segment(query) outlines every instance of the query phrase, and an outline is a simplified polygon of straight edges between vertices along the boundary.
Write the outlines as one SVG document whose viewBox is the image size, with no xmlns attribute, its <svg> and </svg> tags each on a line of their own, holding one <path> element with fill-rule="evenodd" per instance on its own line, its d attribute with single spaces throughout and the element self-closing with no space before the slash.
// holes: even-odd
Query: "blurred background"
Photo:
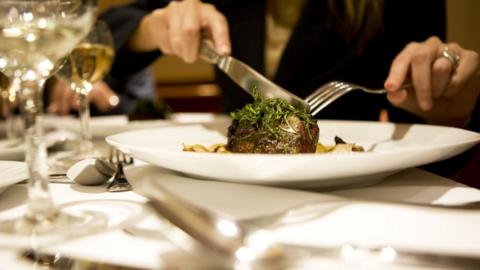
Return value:
<svg viewBox="0 0 480 270">
<path fill-rule="evenodd" d="M 171 106 L 174 111 L 181 112 L 195 111 L 200 112 L 221 112 L 220 95 L 219 90 L 213 82 L 213 67 L 201 61 L 191 64 L 186 64 L 176 57 L 163 57 L 155 62 L 151 69 L 155 76 L 158 95 L 166 101 Z M 453 41 L 457 42 L 466 48 L 480 52 L 480 18 L 479 14 L 480 8 L 480 1 L 476 0 L 447 0 L 447 13 L 448 17 L 447 36 L 448 41 Z M 101 0 L 101 9 L 104 10 L 112 6 L 124 4 L 129 2 L 129 0 Z"/>
</svg>

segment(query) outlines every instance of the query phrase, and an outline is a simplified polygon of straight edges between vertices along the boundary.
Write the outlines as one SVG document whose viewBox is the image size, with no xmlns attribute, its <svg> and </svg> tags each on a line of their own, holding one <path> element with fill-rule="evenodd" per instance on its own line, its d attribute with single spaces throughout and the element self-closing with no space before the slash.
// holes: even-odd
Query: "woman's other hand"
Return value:
<svg viewBox="0 0 480 270">
<path fill-rule="evenodd" d="M 182 1 L 172 1 L 164 8 L 155 10 L 145 17 L 140 24 L 138 29 L 130 39 L 128 45 L 130 50 L 139 51 L 149 51 L 158 49 L 165 54 L 178 56 L 188 63 L 196 61 L 198 57 L 200 39 L 205 37 L 212 40 L 215 47 L 218 53 L 224 55 L 230 54 L 231 48 L 227 19 L 212 5 L 204 3 L 198 0 L 186 0 Z"/>
<path fill-rule="evenodd" d="M 70 113 L 74 108 L 78 108 L 78 104 L 76 104 L 75 95 L 74 91 L 70 88 L 69 84 L 66 80 L 62 79 L 57 79 L 54 84 L 50 91 L 50 97 L 49 104 L 47 108 L 47 112 L 62 115 L 66 115 Z"/>
<path fill-rule="evenodd" d="M 479 56 L 476 52 L 465 49 L 455 43 L 444 44 L 438 37 L 432 37 L 421 43 L 413 42 L 407 45 L 396 57 L 391 66 L 389 75 L 384 86 L 389 91 L 388 98 L 392 104 L 422 117 L 429 123 L 457 126 L 465 126 L 474 108 L 480 92 L 480 71 Z M 402 90 L 402 84 L 411 83 L 411 87 Z M 442 55 L 446 49 L 448 57 Z"/>
<path fill-rule="evenodd" d="M 74 92 L 66 81 L 60 78 L 55 84 L 52 89 L 51 97 L 49 105 L 47 109 L 48 112 L 63 115 L 69 114 L 72 111 L 77 111 L 79 104 Z M 93 103 L 100 112 L 106 113 L 119 104 L 119 97 L 105 82 L 101 81 L 94 84 L 92 90 L 88 96 L 89 101 Z"/>
</svg>

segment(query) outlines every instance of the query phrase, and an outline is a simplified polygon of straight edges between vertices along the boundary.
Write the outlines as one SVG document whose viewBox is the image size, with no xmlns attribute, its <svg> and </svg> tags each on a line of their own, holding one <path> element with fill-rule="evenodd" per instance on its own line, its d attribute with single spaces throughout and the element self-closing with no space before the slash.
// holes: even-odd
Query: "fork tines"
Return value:
<svg viewBox="0 0 480 270">
<path fill-rule="evenodd" d="M 133 158 L 114 147 L 110 147 L 109 152 L 109 158 L 108 158 L 110 163 L 115 164 L 121 163 L 126 164 L 128 165 L 133 164 Z"/>
<path fill-rule="evenodd" d="M 327 106 L 332 102 L 338 98 L 352 89 L 352 86 L 346 83 L 339 81 L 333 81 L 323 85 L 314 92 L 308 96 L 305 100 L 310 106 L 312 115 L 316 115 L 320 111 Z"/>
<path fill-rule="evenodd" d="M 109 156 L 109 160 L 111 163 L 116 165 L 116 170 L 114 174 L 110 179 L 107 187 L 107 191 L 112 192 L 116 192 L 127 191 L 132 190 L 132 187 L 128 181 L 124 172 L 123 165 L 130 165 L 134 163 L 133 158 L 119 150 L 113 147 L 110 147 Z"/>
</svg>

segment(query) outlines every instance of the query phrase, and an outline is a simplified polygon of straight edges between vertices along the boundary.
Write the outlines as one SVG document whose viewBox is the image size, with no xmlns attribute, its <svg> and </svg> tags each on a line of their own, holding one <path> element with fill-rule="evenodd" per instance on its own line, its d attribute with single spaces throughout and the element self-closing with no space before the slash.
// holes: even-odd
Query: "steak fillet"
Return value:
<svg viewBox="0 0 480 270">
<path fill-rule="evenodd" d="M 280 154 L 315 153 L 319 137 L 319 129 L 315 119 L 303 108 L 296 108 L 284 101 L 279 99 L 261 99 L 256 95 L 253 103 L 247 105 L 240 110 L 232 114 L 233 120 L 228 130 L 227 150 L 238 153 L 257 153 Z"/>
</svg>

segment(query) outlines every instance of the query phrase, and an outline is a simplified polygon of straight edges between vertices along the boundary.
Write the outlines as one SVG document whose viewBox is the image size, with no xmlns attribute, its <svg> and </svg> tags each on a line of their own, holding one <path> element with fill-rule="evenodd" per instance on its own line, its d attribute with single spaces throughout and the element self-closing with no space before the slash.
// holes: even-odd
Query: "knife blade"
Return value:
<svg viewBox="0 0 480 270">
<path fill-rule="evenodd" d="M 255 85 L 261 97 L 266 98 L 280 98 L 297 107 L 305 107 L 308 111 L 310 107 L 304 100 L 283 88 L 274 83 L 243 62 L 231 56 L 224 56 L 220 55 L 204 40 L 202 40 L 200 46 L 200 58 L 210 63 L 215 65 L 226 74 L 244 90 L 252 96 L 254 95 L 253 90 Z"/>
</svg>

